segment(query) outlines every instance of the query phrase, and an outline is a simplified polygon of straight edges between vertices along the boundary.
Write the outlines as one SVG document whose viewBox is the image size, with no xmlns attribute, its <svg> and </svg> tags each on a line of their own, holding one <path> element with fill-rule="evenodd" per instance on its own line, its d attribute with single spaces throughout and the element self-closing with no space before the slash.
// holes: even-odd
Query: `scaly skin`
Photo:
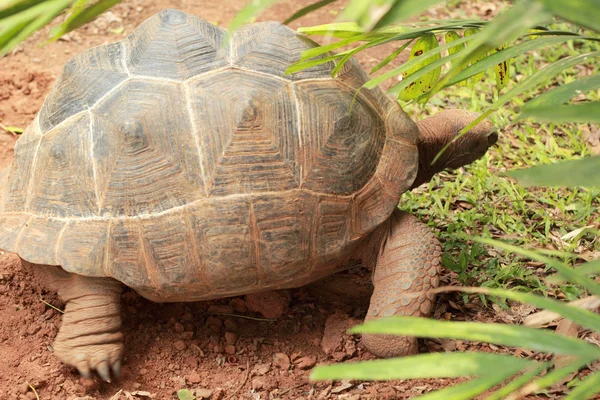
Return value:
<svg viewBox="0 0 600 400">
<path fill-rule="evenodd" d="M 54 343 L 54 353 L 63 362 L 76 368 L 85 378 L 90 378 L 92 372 L 96 371 L 103 380 L 110 382 L 112 369 L 112 375 L 118 378 L 124 347 L 121 326 L 120 301 L 121 284 L 113 279 L 87 277 L 66 272 L 59 267 L 47 266 L 35 266 L 32 270 L 37 279 L 47 287 L 58 292 L 59 297 L 66 303 L 62 324 Z"/>
<path fill-rule="evenodd" d="M 365 321 L 395 315 L 416 316 L 428 316 L 433 306 L 434 295 L 426 292 L 438 286 L 442 251 L 440 243 L 434 233 L 425 225 L 409 214 L 396 210 L 385 225 L 373 234 L 373 240 L 369 244 L 372 248 L 368 263 L 375 264 L 373 278 L 374 290 Z M 364 334 L 362 338 L 367 350 L 380 357 L 391 357 L 408 355 L 417 353 L 417 338 L 385 335 Z"/>
</svg>

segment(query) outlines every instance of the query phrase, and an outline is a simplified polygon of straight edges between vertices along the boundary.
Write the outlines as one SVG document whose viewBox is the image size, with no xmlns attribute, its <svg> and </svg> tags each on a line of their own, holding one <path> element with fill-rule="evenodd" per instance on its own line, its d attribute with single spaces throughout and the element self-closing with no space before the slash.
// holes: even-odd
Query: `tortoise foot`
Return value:
<svg viewBox="0 0 600 400">
<path fill-rule="evenodd" d="M 75 367 L 84 378 L 91 378 L 93 372 L 96 371 L 99 377 L 106 382 L 111 382 L 111 378 L 118 378 L 120 373 L 121 361 L 124 351 L 123 336 L 121 332 L 101 332 L 94 334 L 87 334 L 74 336 L 78 329 L 64 324 L 63 325 L 55 341 L 54 350 L 56 357 L 66 364 Z"/>
<path fill-rule="evenodd" d="M 121 362 L 124 351 L 124 337 L 121 331 L 121 322 L 120 301 L 121 285 L 113 279 L 105 278 L 88 277 L 66 272 L 59 267 L 47 266 L 36 266 L 33 271 L 37 279 L 45 283 L 51 290 L 56 290 L 61 298 L 66 304 L 61 326 L 54 344 L 54 354 L 64 363 L 74 367 L 86 378 L 90 378 L 94 370 L 105 381 L 110 382 L 111 377 L 119 377 Z"/>
<path fill-rule="evenodd" d="M 373 277 L 374 290 L 367 315 L 366 321 L 394 316 L 428 317 L 433 306 L 434 295 L 428 292 L 439 285 L 439 271 L 441 264 L 441 245 L 432 231 L 413 216 L 396 210 L 390 218 L 390 226 L 386 228 L 385 244 L 379 253 Z M 363 339 L 364 346 L 373 354 L 380 357 L 394 357 L 415 354 L 419 351 L 416 337 L 369 334 L 364 334 Z"/>
</svg>

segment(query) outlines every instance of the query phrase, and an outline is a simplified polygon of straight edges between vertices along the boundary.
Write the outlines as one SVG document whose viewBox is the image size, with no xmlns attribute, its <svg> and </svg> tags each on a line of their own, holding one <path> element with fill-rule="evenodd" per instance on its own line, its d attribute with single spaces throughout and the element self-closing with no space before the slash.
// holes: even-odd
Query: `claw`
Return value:
<svg viewBox="0 0 600 400">
<path fill-rule="evenodd" d="M 91 375 L 89 367 L 86 365 L 84 366 L 80 366 L 76 367 L 81 376 L 86 379 L 91 379 Z"/>
<path fill-rule="evenodd" d="M 119 359 L 112 364 L 112 370 L 113 374 L 116 378 L 120 377 L 121 363 L 121 362 Z"/>
<path fill-rule="evenodd" d="M 101 361 L 96 368 L 97 372 L 101 379 L 109 383 L 111 382 L 110 375 L 109 366 L 107 361 Z"/>
<path fill-rule="evenodd" d="M 83 377 L 87 379 L 91 379 L 91 374 L 86 358 L 84 354 L 78 354 L 76 358 L 76 362 L 75 366 L 82 377 Z"/>
</svg>

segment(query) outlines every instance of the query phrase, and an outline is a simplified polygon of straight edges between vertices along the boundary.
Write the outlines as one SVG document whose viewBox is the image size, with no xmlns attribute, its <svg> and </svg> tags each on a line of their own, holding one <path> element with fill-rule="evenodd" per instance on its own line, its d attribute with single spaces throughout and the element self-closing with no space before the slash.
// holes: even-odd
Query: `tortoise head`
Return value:
<svg viewBox="0 0 600 400">
<path fill-rule="evenodd" d="M 480 115 L 478 114 L 462 110 L 447 110 L 426 119 L 422 120 L 417 123 L 419 130 L 419 138 L 417 143 L 419 154 L 419 170 L 412 188 L 416 187 L 430 180 L 434 174 L 445 169 L 456 169 L 466 165 L 482 157 L 492 145 L 498 141 L 498 134 L 493 130 L 493 126 L 488 120 L 484 120 L 461 136 L 460 131 L 476 119 Z M 433 164 L 433 161 L 446 146 L 449 146 L 442 152 Z"/>
</svg>

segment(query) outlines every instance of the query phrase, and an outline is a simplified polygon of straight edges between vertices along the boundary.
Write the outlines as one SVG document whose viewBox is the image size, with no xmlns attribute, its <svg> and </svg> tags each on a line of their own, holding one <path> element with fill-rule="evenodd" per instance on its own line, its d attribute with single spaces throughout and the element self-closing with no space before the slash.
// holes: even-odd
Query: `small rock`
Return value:
<svg viewBox="0 0 600 400">
<path fill-rule="evenodd" d="M 235 346 L 229 344 L 224 346 L 224 350 L 226 354 L 233 355 L 236 353 L 236 349 Z"/>
<path fill-rule="evenodd" d="M 288 356 L 286 354 L 282 353 L 275 353 L 273 356 L 273 365 L 281 369 L 285 370 L 289 369 L 290 365 L 290 360 Z"/>
<path fill-rule="evenodd" d="M 237 340 L 237 336 L 235 333 L 231 332 L 226 332 L 225 335 L 225 340 L 227 344 L 231 345 L 235 345 Z"/>
<path fill-rule="evenodd" d="M 326 354 L 330 355 L 336 352 L 340 352 L 344 351 L 344 344 L 349 345 L 347 341 L 350 337 L 346 332 L 351 327 L 360 324 L 358 320 L 349 317 L 347 314 L 336 312 L 328 317 L 326 321 L 323 337 L 321 341 L 321 345 L 322 349 Z M 349 351 L 352 355 L 356 349 L 354 344 L 350 347 Z M 345 356 L 349 355 L 344 352 Z"/>
<path fill-rule="evenodd" d="M 24 382 L 21 384 L 20 384 L 18 389 L 21 394 L 25 394 L 29 391 L 29 387 L 28 383 Z"/>
<path fill-rule="evenodd" d="M 255 390 L 272 390 L 278 387 L 277 380 L 267 376 L 257 376 L 259 377 L 254 377 L 252 380 L 252 388 Z"/>
<path fill-rule="evenodd" d="M 195 389 L 193 392 L 197 399 L 207 399 L 211 397 L 213 392 L 213 391 L 209 389 L 205 389 L 201 388 L 203 389 Z"/>
<path fill-rule="evenodd" d="M 132 388 L 135 390 L 137 390 L 142 386 L 141 383 L 137 382 L 135 382 L 132 384 Z"/>
<path fill-rule="evenodd" d="M 306 370 L 311 368 L 315 365 L 317 361 L 316 357 L 312 356 L 307 356 L 299 358 L 296 362 L 297 369 L 298 368 L 302 370 Z"/>
<path fill-rule="evenodd" d="M 229 303 L 235 312 L 242 313 L 244 313 L 248 311 L 245 302 L 242 298 L 233 298 Z"/>
<path fill-rule="evenodd" d="M 174 327 L 175 331 L 179 333 L 183 333 L 185 330 L 184 326 L 181 323 L 177 322 Z"/>
<path fill-rule="evenodd" d="M 144 375 L 148 373 L 148 370 L 145 368 L 143 368 L 139 370 L 139 374 L 142 375 Z"/>
<path fill-rule="evenodd" d="M 188 377 L 187 379 L 190 383 L 195 384 L 200 383 L 202 379 L 200 375 L 197 371 L 192 371 Z"/>
<path fill-rule="evenodd" d="M 277 291 L 268 291 L 270 292 L 253 293 L 245 296 L 245 304 L 249 311 L 261 313 L 265 318 L 276 319 L 280 317 L 287 311 L 290 299 L 287 292 Z"/>
<path fill-rule="evenodd" d="M 265 363 L 263 364 L 258 364 L 253 367 L 252 372 L 254 374 L 259 375 L 263 375 L 269 372 L 269 371 L 271 367 L 269 363 Z"/>
<path fill-rule="evenodd" d="M 186 343 L 182 340 L 178 340 L 174 342 L 174 346 L 177 350 L 182 351 L 186 349 Z"/>
</svg>

